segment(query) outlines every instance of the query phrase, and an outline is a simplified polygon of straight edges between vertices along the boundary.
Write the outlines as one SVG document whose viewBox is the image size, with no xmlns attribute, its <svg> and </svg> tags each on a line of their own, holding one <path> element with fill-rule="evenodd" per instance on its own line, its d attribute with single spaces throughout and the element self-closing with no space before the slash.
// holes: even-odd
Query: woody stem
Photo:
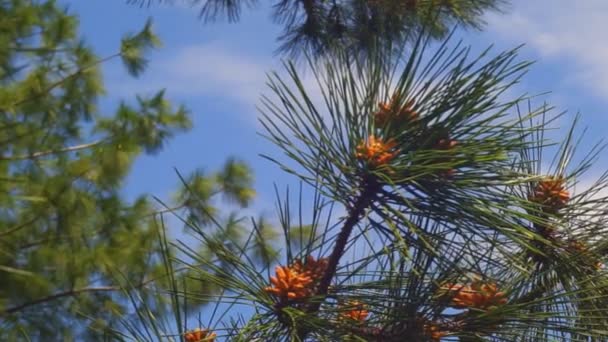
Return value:
<svg viewBox="0 0 608 342">
<path fill-rule="evenodd" d="M 327 267 L 320 281 L 315 295 L 323 299 L 327 293 L 332 280 L 335 275 L 339 261 L 344 252 L 349 238 L 355 225 L 358 223 L 365 210 L 372 202 L 381 186 L 373 177 L 368 176 L 362 181 L 361 192 L 349 212 L 348 216 L 343 225 L 338 235 L 332 252 L 329 258 Z M 310 304 L 307 311 L 311 313 L 318 311 L 323 300 L 319 300 Z M 307 332 L 302 330 L 299 337 L 303 340 Z"/>
</svg>

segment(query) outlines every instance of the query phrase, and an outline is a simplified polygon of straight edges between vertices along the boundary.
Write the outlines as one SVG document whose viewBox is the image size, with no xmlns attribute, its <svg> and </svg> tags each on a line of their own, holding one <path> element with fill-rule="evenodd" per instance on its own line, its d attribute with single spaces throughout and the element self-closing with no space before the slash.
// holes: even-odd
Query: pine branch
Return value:
<svg viewBox="0 0 608 342">
<path fill-rule="evenodd" d="M 34 159 L 49 155 L 54 154 L 69 152 L 76 151 L 93 147 L 101 144 L 106 140 L 99 140 L 94 142 L 71 146 L 52 150 L 35 152 L 30 154 L 25 155 L 7 156 L 1 156 L 0 160 L 8 160 L 12 161 L 17 160 L 27 160 Z"/>
<path fill-rule="evenodd" d="M 43 216 L 43 213 L 41 213 L 35 217 L 31 219 L 15 225 L 11 227 L 4 231 L 0 232 L 0 237 L 3 237 L 11 234 L 35 222 Z"/>
<path fill-rule="evenodd" d="M 98 287 L 87 287 L 76 289 L 69 290 L 44 297 L 31 301 L 27 302 L 11 307 L 0 312 L 0 316 L 3 316 L 15 313 L 36 305 L 56 300 L 61 298 L 66 297 L 76 296 L 84 293 L 97 292 L 112 292 L 124 290 L 124 287 L 116 286 L 100 286 Z M 141 288 L 158 279 L 154 278 L 143 282 L 133 288 Z"/>
<path fill-rule="evenodd" d="M 58 87 L 62 85 L 68 80 L 75 77 L 112 59 L 118 57 L 122 55 L 120 52 L 116 54 L 112 55 L 94 62 L 84 67 L 78 69 L 71 74 L 57 81 L 41 91 L 34 94 L 30 97 L 26 97 L 18 100 L 12 103 L 6 108 L 0 108 L 0 111 L 8 111 L 8 109 L 16 107 L 21 105 L 29 101 L 33 101 L 39 98 L 48 94 L 53 90 Z"/>
<path fill-rule="evenodd" d="M 373 176 L 367 176 L 362 183 L 362 191 L 349 212 L 349 214 L 342 227 L 340 232 L 337 237 L 334 248 L 329 258 L 328 265 L 320 281 L 316 296 L 322 298 L 327 295 L 330 284 L 335 275 L 339 261 L 343 254 L 350 236 L 354 227 L 359 221 L 364 212 L 375 198 L 381 186 Z M 308 307 L 307 311 L 313 313 L 318 311 L 324 299 L 314 302 Z M 308 331 L 301 331 L 299 334 L 302 341 Z"/>
</svg>

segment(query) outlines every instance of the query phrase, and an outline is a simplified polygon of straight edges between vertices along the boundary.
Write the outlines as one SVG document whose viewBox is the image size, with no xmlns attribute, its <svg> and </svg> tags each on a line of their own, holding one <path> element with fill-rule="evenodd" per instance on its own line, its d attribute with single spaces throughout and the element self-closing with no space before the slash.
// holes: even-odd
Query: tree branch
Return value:
<svg viewBox="0 0 608 342">
<path fill-rule="evenodd" d="M 121 56 L 121 53 L 117 53 L 112 55 L 94 62 L 87 66 L 78 69 L 72 73 L 52 84 L 42 91 L 32 95 L 31 97 L 27 97 L 16 101 L 7 107 L 10 108 L 16 107 L 26 102 L 35 100 L 47 94 L 56 88 L 60 86 L 66 81 L 71 78 L 73 78 L 83 73 L 96 66 L 114 58 Z M 0 108 L 0 111 L 6 111 L 7 108 Z"/>
<path fill-rule="evenodd" d="M 90 148 L 100 144 L 106 140 L 99 140 L 92 142 L 63 148 L 54 150 L 36 152 L 26 155 L 8 156 L 4 156 L 0 157 L 0 160 L 23 160 L 34 159 L 48 155 L 68 152 L 80 150 Z"/>
<path fill-rule="evenodd" d="M 327 268 L 320 281 L 316 295 L 322 297 L 326 295 L 329 287 L 337 269 L 337 265 L 346 247 L 347 242 L 354 227 L 357 223 L 365 210 L 374 199 L 381 186 L 375 179 L 369 177 L 363 181 L 362 191 L 352 208 L 338 236 L 333 250 L 329 258 L 328 264 Z M 323 301 L 317 301 L 312 303 L 308 310 L 310 312 L 314 312 L 318 310 Z"/>
<path fill-rule="evenodd" d="M 335 275 L 339 261 L 345 250 L 348 240 L 353 229 L 360 219 L 364 212 L 375 198 L 382 185 L 372 176 L 366 175 L 362 182 L 361 193 L 350 210 L 347 218 L 340 232 L 337 237 L 334 248 L 329 258 L 327 267 L 320 281 L 315 295 L 321 299 L 310 304 L 306 310 L 309 313 L 317 312 L 324 301 L 329 289 L 331 282 Z M 310 331 L 308 327 L 303 327 L 298 329 L 298 337 L 300 341 L 304 341 L 307 335 Z"/>
<path fill-rule="evenodd" d="M 109 292 L 120 291 L 124 289 L 124 287 L 116 286 L 101 286 L 97 287 L 87 287 L 65 291 L 20 304 L 9 308 L 2 311 L 0 311 L 0 316 L 11 314 L 18 312 L 32 306 L 48 302 L 59 299 L 65 297 L 76 296 L 84 293 L 95 292 Z M 158 279 L 153 278 L 143 282 L 134 288 L 141 288 L 154 281 Z"/>
</svg>

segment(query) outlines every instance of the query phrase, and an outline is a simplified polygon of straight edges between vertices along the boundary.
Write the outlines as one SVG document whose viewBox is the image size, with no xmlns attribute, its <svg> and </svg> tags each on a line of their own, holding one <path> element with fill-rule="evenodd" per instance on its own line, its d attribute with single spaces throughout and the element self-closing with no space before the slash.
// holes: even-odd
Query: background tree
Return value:
<svg viewBox="0 0 608 342">
<path fill-rule="evenodd" d="M 529 63 L 517 61 L 517 49 L 493 55 L 488 50 L 471 59 L 467 47 L 449 48 L 447 43 L 435 49 L 427 44 L 432 37 L 424 36 L 404 59 L 387 60 L 380 51 L 375 58 L 353 59 L 346 51 L 322 66 L 310 61 L 323 96 L 322 107 L 312 101 L 293 64 L 287 64 L 288 77 L 269 74 L 270 96 L 263 97 L 262 118 L 264 134 L 288 159 L 268 158 L 316 190 L 312 225 L 319 236 L 296 249 L 289 242 L 292 229 L 288 199 L 280 199 L 278 207 L 285 238 L 283 261 L 270 268 L 260 268 L 247 257 L 247 248 L 235 250 L 218 242 L 217 237 L 192 226 L 199 238 L 216 247 L 213 263 L 190 252 L 189 259 L 166 255 L 165 263 L 169 269 L 189 268 L 192 274 L 228 289 L 215 298 L 218 309 L 196 321 L 183 319 L 175 326 L 144 318 L 143 330 L 130 330 L 137 339 L 148 336 L 196 341 L 598 341 L 608 339 L 607 279 L 604 267 L 607 241 L 604 237 L 608 198 L 601 194 L 607 188 L 606 172 L 588 189 L 573 190 L 597 156 L 598 145 L 576 158 L 574 124 L 560 145 L 547 140 L 545 133 L 559 116 L 546 105 L 533 108 L 529 97 L 506 98 L 508 93 L 526 71 Z M 169 293 L 186 301 L 193 295 L 174 285 Z M 333 204 L 347 208 L 344 216 L 335 218 L 328 209 Z M 179 301 L 174 301 L 174 312 L 183 311 Z"/>
<path fill-rule="evenodd" d="M 353 54 L 366 55 L 377 47 L 398 46 L 403 42 L 412 42 L 424 29 L 435 39 L 444 38 L 455 25 L 467 28 L 481 28 L 484 24 L 482 15 L 488 11 L 503 10 L 508 2 L 504 0 L 281 0 L 272 2 L 272 19 L 285 27 L 278 39 L 280 45 L 278 51 L 294 57 L 304 54 L 319 57 L 337 49 L 348 51 Z M 254 7 L 261 2 L 255 0 L 190 0 L 184 1 L 200 9 L 200 16 L 205 22 L 224 17 L 233 22 L 237 22 L 242 11 Z M 149 5 L 155 2 L 175 2 L 164 0 L 126 0 L 130 4 Z"/>
<path fill-rule="evenodd" d="M 196 171 L 186 177 L 176 199 L 165 206 L 142 195 L 131 201 L 124 200 L 121 190 L 133 162 L 141 153 L 154 154 L 173 136 L 190 128 L 191 124 L 186 108 L 172 106 L 161 91 L 151 97 L 138 97 L 133 101 L 120 103 L 114 113 L 101 112 L 96 104 L 104 93 L 99 64 L 114 58 L 120 58 L 131 76 L 139 76 L 146 67 L 145 51 L 160 44 L 149 23 L 138 33 L 125 36 L 116 55 L 101 59 L 77 36 L 78 19 L 52 1 L 0 1 L 0 340 L 30 339 L 45 341 L 101 338 L 108 327 L 117 327 L 117 318 L 137 313 L 123 289 L 127 285 L 147 289 L 141 303 L 157 314 L 161 314 L 168 303 L 157 297 L 153 289 L 168 282 L 160 253 L 163 247 L 158 243 L 160 214 L 176 211 L 188 213 L 188 222 L 209 223 L 208 214 L 219 215 L 217 195 L 222 195 L 240 208 L 248 206 L 254 195 L 249 167 L 231 158 L 219 172 L 207 173 Z M 235 241 L 250 226 L 234 222 L 232 232 L 217 238 Z M 199 291 L 220 291 L 209 284 L 191 281 L 187 284 Z M 268 259 L 275 254 L 261 239 L 257 245 Z M 213 255 L 208 246 L 195 245 L 203 253 Z"/>
</svg>

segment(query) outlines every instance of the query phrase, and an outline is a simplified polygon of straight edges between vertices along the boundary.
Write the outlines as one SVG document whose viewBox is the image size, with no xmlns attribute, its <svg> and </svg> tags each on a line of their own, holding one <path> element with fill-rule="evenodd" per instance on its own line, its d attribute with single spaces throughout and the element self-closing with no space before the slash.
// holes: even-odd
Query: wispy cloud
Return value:
<svg viewBox="0 0 608 342">
<path fill-rule="evenodd" d="M 117 77 L 108 79 L 112 95 L 120 97 L 129 98 L 135 94 L 150 93 L 165 88 L 169 94 L 190 100 L 191 98 L 205 96 L 232 102 L 235 106 L 251 109 L 260 104 L 260 95 L 272 93 L 267 85 L 268 78 L 267 73 L 275 70 L 284 80 L 288 79 L 285 69 L 279 59 L 268 56 L 255 56 L 245 54 L 218 42 L 185 46 L 169 53 L 165 52 L 162 56 L 152 61 L 148 71 L 141 79 L 133 80 L 127 80 Z M 304 72 L 302 78 L 302 83 L 315 104 L 319 105 L 323 103 L 321 93 L 312 72 Z"/>
<path fill-rule="evenodd" d="M 242 103 L 251 104 L 257 100 L 260 88 L 264 84 L 267 65 L 251 57 L 246 58 L 217 43 L 211 43 L 203 45 L 190 45 L 170 53 L 165 52 L 161 58 L 152 61 L 148 71 L 141 79 L 129 81 L 109 80 L 116 95 L 124 96 L 166 88 L 170 93 L 182 96 L 219 96 L 225 98 L 235 99 Z"/>
<path fill-rule="evenodd" d="M 496 33 L 500 37 L 515 43 L 525 43 L 536 51 L 539 56 L 546 59 L 553 59 L 561 63 L 566 63 L 567 67 L 562 70 L 565 82 L 585 86 L 597 96 L 608 97 L 608 45 L 606 41 L 605 29 L 608 16 L 608 1 L 598 0 L 573 1 L 569 0 L 539 0 L 535 1 L 519 0 L 514 2 L 511 13 L 504 15 L 492 15 L 488 17 L 490 33 Z"/>
</svg>

